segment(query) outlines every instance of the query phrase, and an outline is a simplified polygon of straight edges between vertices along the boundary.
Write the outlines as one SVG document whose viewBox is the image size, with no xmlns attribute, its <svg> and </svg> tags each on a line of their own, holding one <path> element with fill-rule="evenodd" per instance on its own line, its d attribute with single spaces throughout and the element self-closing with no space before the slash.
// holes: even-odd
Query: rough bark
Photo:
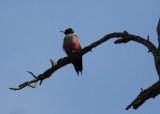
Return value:
<svg viewBox="0 0 160 114">
<path fill-rule="evenodd" d="M 47 70 L 43 73 L 36 76 L 31 72 L 29 72 L 34 78 L 33 80 L 27 81 L 21 84 L 20 84 L 18 88 L 9 88 L 12 90 L 18 90 L 22 89 L 27 86 L 34 88 L 36 87 L 38 81 L 40 81 L 40 86 L 44 79 L 48 78 L 56 71 L 62 67 L 66 65 L 71 63 L 71 62 L 76 60 L 80 57 L 87 53 L 97 46 L 110 39 L 115 38 L 119 38 L 113 43 L 118 44 L 123 43 L 127 43 L 130 41 L 134 41 L 143 45 L 148 48 L 149 51 L 147 52 L 151 52 L 153 55 L 155 61 L 155 65 L 159 78 L 160 76 L 160 46 L 157 47 L 149 41 L 149 35 L 147 39 L 143 38 L 142 37 L 130 34 L 128 32 L 124 31 L 125 32 L 121 32 L 117 33 L 117 32 L 109 34 L 105 36 L 104 37 L 88 46 L 87 46 L 79 51 L 73 52 L 70 56 L 62 58 L 61 58 L 57 61 L 57 65 L 51 58 L 51 61 L 52 67 Z M 150 87 L 148 89 L 142 90 L 135 100 L 128 106 L 127 106 L 126 110 L 127 110 L 132 107 L 135 109 L 136 109 L 140 106 L 147 100 L 151 98 L 155 98 L 156 96 L 160 94 L 160 81 L 158 81 Z M 157 31 L 159 44 L 160 44 L 160 19 L 157 27 Z M 34 85 L 30 85 L 33 83 L 34 83 Z"/>
<path fill-rule="evenodd" d="M 147 100 L 151 98 L 155 98 L 156 96 L 160 94 L 160 81 L 157 82 L 147 89 L 146 90 L 140 89 L 142 90 L 135 100 L 129 105 L 127 106 L 126 110 L 127 110 L 133 106 L 133 109 L 137 109 L 139 107 Z"/>
</svg>

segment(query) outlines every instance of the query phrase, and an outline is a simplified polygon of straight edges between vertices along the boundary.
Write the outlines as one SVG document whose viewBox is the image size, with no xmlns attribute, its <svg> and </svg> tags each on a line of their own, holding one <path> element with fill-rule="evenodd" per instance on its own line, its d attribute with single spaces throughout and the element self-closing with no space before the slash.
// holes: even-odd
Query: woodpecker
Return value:
<svg viewBox="0 0 160 114">
<path fill-rule="evenodd" d="M 81 49 L 81 46 L 79 40 L 74 31 L 72 28 L 69 28 L 64 31 L 59 31 L 62 32 L 65 34 L 65 35 L 63 43 L 63 48 L 65 52 L 67 55 L 71 55 L 72 52 L 77 51 Z M 82 75 L 83 66 L 82 63 L 82 57 L 79 58 L 79 59 L 74 62 L 72 62 L 73 65 L 79 77 L 79 73 L 80 71 Z"/>
</svg>

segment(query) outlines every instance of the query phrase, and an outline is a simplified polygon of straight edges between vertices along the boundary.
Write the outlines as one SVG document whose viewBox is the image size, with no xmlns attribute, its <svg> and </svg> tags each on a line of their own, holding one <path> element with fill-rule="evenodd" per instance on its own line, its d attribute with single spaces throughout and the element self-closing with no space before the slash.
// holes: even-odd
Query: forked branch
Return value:
<svg viewBox="0 0 160 114">
<path fill-rule="evenodd" d="M 119 38 L 113 43 L 118 44 L 123 43 L 127 43 L 130 41 L 134 41 L 143 45 L 147 47 L 150 53 L 151 52 L 153 54 L 155 62 L 155 66 L 159 77 L 160 77 L 160 54 L 159 50 L 160 46 L 159 46 L 157 50 L 156 46 L 149 41 L 149 37 L 148 35 L 147 39 L 143 38 L 142 37 L 130 34 L 128 32 L 124 31 L 125 32 L 120 33 L 122 32 L 117 33 L 117 32 L 109 34 L 105 36 L 99 40 L 84 48 L 78 51 L 74 52 L 69 56 L 67 57 L 61 58 L 57 61 L 57 65 L 53 60 L 50 60 L 52 65 L 51 68 L 50 68 L 43 73 L 36 76 L 31 72 L 29 72 L 34 78 L 35 79 L 20 84 L 18 88 L 9 88 L 12 90 L 18 90 L 22 89 L 27 86 L 34 88 L 36 87 L 38 81 L 40 81 L 40 86 L 44 79 L 48 78 L 56 71 L 62 67 L 68 64 L 69 64 L 77 59 L 90 51 L 97 46 L 110 39 L 115 38 Z M 137 97 L 126 109 L 127 110 L 133 106 L 134 109 L 136 109 L 140 106 L 147 100 L 150 98 L 154 98 L 156 96 L 160 94 L 160 81 L 156 82 L 158 83 L 152 84 L 154 85 L 145 90 L 140 93 Z M 157 27 L 157 31 L 159 43 L 160 44 L 160 19 Z M 33 83 L 34 83 L 34 85 L 30 85 Z"/>
<path fill-rule="evenodd" d="M 117 40 L 116 39 L 115 43 L 128 43 L 126 42 L 133 40 L 131 41 L 135 41 L 144 45 L 150 50 L 151 50 L 152 53 L 155 57 L 156 55 L 156 50 L 155 52 L 156 48 L 150 41 L 146 40 L 145 39 L 138 36 L 133 35 L 129 34 L 125 31 L 122 33 L 112 33 L 105 36 L 101 39 L 95 42 L 88 46 L 77 52 L 73 52 L 70 56 L 62 58 L 61 58 L 57 61 L 57 65 L 52 59 L 51 61 L 52 67 L 47 70 L 42 74 L 40 74 L 36 77 L 32 72 L 28 72 L 33 76 L 34 76 L 34 79 L 23 83 L 18 86 L 20 87 L 16 88 L 11 88 L 9 89 L 15 90 L 19 90 L 27 86 L 30 86 L 31 83 L 33 83 L 44 80 L 45 79 L 50 77 L 55 71 L 64 66 L 71 63 L 73 59 L 77 59 L 81 56 L 85 54 L 97 46 L 108 40 L 112 38 L 121 38 Z"/>
</svg>

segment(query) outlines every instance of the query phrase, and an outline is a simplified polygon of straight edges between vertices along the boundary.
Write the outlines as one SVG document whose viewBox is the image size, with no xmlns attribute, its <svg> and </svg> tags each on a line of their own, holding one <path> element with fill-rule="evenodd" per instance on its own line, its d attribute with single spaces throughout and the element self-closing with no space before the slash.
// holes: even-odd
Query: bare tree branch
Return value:
<svg viewBox="0 0 160 114">
<path fill-rule="evenodd" d="M 73 52 L 70 56 L 62 58 L 61 58 L 57 61 L 57 65 L 52 59 L 51 61 L 52 67 L 47 70 L 42 74 L 38 75 L 37 78 L 32 72 L 28 72 L 32 75 L 36 77 L 34 78 L 35 79 L 22 83 L 24 84 L 19 85 L 19 87 L 17 88 L 9 88 L 12 90 L 19 90 L 25 87 L 31 85 L 29 84 L 44 80 L 45 79 L 50 77 L 55 71 L 64 66 L 71 63 L 71 62 L 76 60 L 81 56 L 85 54 L 97 46 L 108 40 L 112 38 L 121 38 L 114 42 L 117 43 L 128 43 L 126 42 L 133 40 L 131 41 L 135 41 L 142 44 L 147 47 L 151 51 L 154 56 L 156 56 L 156 50 L 157 50 L 156 48 L 150 41 L 146 40 L 145 39 L 138 36 L 133 35 L 129 34 L 125 31 L 122 33 L 112 33 L 105 36 L 101 39 L 95 42 L 79 51 L 75 52 Z M 122 42 L 119 42 L 120 41 Z"/>
<path fill-rule="evenodd" d="M 151 52 L 153 55 L 155 61 L 155 65 L 159 78 L 160 76 L 160 53 L 159 49 L 156 48 L 154 44 L 152 44 L 149 40 L 149 36 L 145 39 L 139 36 L 134 35 L 127 33 L 129 32 L 124 31 L 123 33 L 112 33 L 105 36 L 99 40 L 84 48 L 78 51 L 74 52 L 69 56 L 67 57 L 61 58 L 57 61 L 57 65 L 51 58 L 51 64 L 52 66 L 42 74 L 40 74 L 37 76 L 35 76 L 32 72 L 28 72 L 34 77 L 34 79 L 23 83 L 18 86 L 20 87 L 14 88 L 9 88 L 12 90 L 18 90 L 22 89 L 27 86 L 34 88 L 36 87 L 38 81 L 40 81 L 40 86 L 44 79 L 48 78 L 56 71 L 62 67 L 75 61 L 80 57 L 87 53 L 97 46 L 110 39 L 114 38 L 118 38 L 114 43 L 116 44 L 127 43 L 130 41 L 134 41 L 143 45 L 148 48 L 149 52 Z M 151 98 L 153 98 L 160 94 L 160 81 L 157 82 L 150 87 L 148 89 L 144 90 L 141 88 L 141 92 L 137 97 L 131 104 L 127 106 L 126 110 L 127 110 L 132 107 L 135 109 L 136 109 L 140 106 L 147 100 Z M 157 28 L 158 39 L 160 43 L 160 19 Z M 33 83 L 34 83 L 34 85 L 30 85 Z M 159 47 L 160 49 L 160 46 Z"/>
<path fill-rule="evenodd" d="M 136 109 L 140 106 L 147 100 L 151 98 L 155 98 L 156 96 L 160 94 L 160 81 L 158 81 L 158 82 L 152 85 L 152 86 L 145 90 L 142 89 L 142 90 L 135 100 L 129 105 L 127 106 L 126 110 L 127 110 L 133 106 L 133 109 Z"/>
</svg>

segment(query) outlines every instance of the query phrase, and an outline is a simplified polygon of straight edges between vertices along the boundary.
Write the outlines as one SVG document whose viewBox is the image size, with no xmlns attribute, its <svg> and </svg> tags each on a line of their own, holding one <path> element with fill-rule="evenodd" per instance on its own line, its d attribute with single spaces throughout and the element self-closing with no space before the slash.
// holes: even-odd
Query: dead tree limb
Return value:
<svg viewBox="0 0 160 114">
<path fill-rule="evenodd" d="M 29 84 L 44 80 L 45 79 L 50 77 L 55 71 L 64 66 L 71 63 L 73 60 L 77 59 L 81 56 L 85 54 L 91 50 L 92 49 L 106 41 L 112 38 L 121 38 L 115 41 L 116 45 L 118 43 L 126 43 L 132 40 L 142 44 L 146 46 L 150 51 L 151 49 L 152 54 L 156 57 L 156 51 L 157 49 L 150 41 L 146 40 L 145 39 L 138 36 L 133 35 L 129 34 L 125 31 L 122 33 L 112 33 L 105 36 L 101 39 L 95 42 L 79 51 L 75 52 L 73 52 L 70 56 L 62 58 L 60 58 L 57 62 L 57 64 L 51 60 L 52 67 L 47 70 L 42 74 L 39 75 L 32 80 L 25 82 L 22 84 L 18 86 L 20 87 L 16 88 L 11 88 L 9 89 L 15 90 L 19 90 L 29 85 Z M 29 73 L 33 75 L 33 73 L 29 72 Z"/>
<path fill-rule="evenodd" d="M 158 48 L 153 44 L 149 41 L 149 37 L 148 35 L 147 39 L 143 38 L 142 37 L 130 34 L 128 32 L 124 31 L 125 32 L 119 32 L 111 33 L 105 36 L 104 37 L 88 46 L 87 46 L 79 51 L 73 52 L 70 56 L 62 58 L 61 58 L 57 61 L 57 65 L 53 60 L 50 60 L 52 65 L 51 68 L 50 68 L 43 73 L 36 76 L 31 72 L 29 72 L 34 78 L 35 79 L 20 84 L 18 88 L 9 88 L 12 90 L 18 90 L 22 89 L 27 86 L 34 88 L 36 87 L 38 81 L 40 81 L 40 86 L 44 79 L 48 78 L 56 71 L 62 67 L 66 65 L 71 63 L 76 60 L 80 57 L 87 53 L 97 46 L 110 39 L 114 38 L 118 38 L 114 43 L 116 44 L 127 43 L 130 41 L 134 41 L 143 45 L 148 48 L 149 52 L 151 52 L 153 55 L 155 62 L 155 66 L 159 77 L 160 79 L 160 46 L 158 46 Z M 160 94 L 160 81 L 158 81 L 158 82 L 152 85 L 152 86 L 145 90 L 141 89 L 142 90 L 140 94 L 137 97 L 126 109 L 127 110 L 132 107 L 135 109 L 136 109 L 140 106 L 147 100 L 150 98 L 154 98 L 158 95 Z M 159 44 L 160 45 L 160 19 L 157 27 L 157 31 Z M 33 83 L 34 83 L 34 85 L 30 85 Z"/>
<path fill-rule="evenodd" d="M 147 89 L 146 90 L 142 90 L 135 100 L 129 105 L 127 106 L 126 110 L 127 110 L 133 106 L 134 109 L 136 109 L 142 105 L 145 101 L 151 98 L 155 98 L 156 96 L 160 94 L 160 81 L 157 82 Z"/>
</svg>

